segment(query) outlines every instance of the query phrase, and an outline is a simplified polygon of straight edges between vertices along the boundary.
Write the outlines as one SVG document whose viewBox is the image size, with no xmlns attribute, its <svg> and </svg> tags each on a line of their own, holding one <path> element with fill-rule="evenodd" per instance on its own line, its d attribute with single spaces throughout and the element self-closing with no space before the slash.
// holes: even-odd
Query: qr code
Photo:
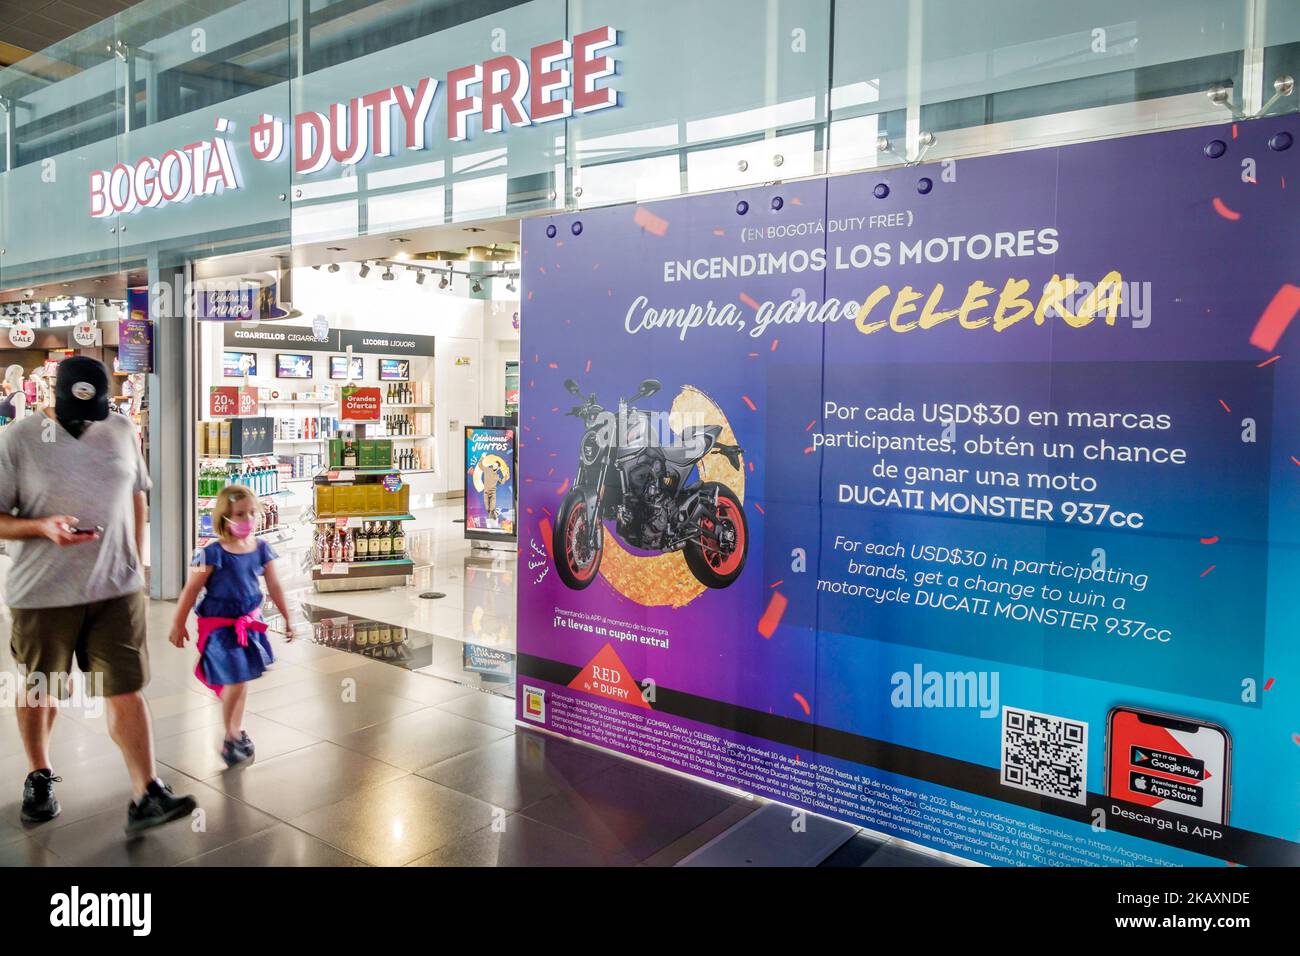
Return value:
<svg viewBox="0 0 1300 956">
<path fill-rule="evenodd" d="M 1081 804 L 1086 803 L 1087 741 L 1088 724 L 1083 722 L 1004 706 L 1002 714 L 1001 784 Z"/>
</svg>

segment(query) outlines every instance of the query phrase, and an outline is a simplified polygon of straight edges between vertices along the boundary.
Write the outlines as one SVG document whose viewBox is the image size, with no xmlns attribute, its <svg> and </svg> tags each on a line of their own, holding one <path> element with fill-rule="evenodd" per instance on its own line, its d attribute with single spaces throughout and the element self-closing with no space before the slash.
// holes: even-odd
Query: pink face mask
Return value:
<svg viewBox="0 0 1300 956">
<path fill-rule="evenodd" d="M 245 539 L 251 535 L 253 531 L 253 524 L 251 520 L 245 520 L 231 519 L 227 521 L 227 527 L 230 534 L 236 538 L 241 539 Z"/>
</svg>

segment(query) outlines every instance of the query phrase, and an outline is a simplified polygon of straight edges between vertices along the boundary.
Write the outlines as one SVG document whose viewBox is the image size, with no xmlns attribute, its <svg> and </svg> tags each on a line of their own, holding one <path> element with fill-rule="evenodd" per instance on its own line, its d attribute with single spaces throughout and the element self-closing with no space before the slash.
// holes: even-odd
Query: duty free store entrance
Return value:
<svg viewBox="0 0 1300 956">
<path fill-rule="evenodd" d="M 466 426 L 494 425 L 513 432 L 517 407 L 519 352 L 517 222 L 364 240 L 347 248 L 293 249 L 293 265 L 284 267 L 288 252 L 205 260 L 195 264 L 197 358 L 193 515 L 196 546 L 209 541 L 212 497 L 223 482 L 238 481 L 254 487 L 267 505 L 260 533 L 284 559 L 280 566 L 307 618 L 297 635 L 410 668 L 511 695 L 515 644 L 513 524 L 513 460 L 508 467 L 512 494 L 497 496 L 495 528 L 487 547 L 467 541 L 465 489 L 473 486 L 475 461 L 466 462 Z M 241 283 L 275 284 L 274 306 L 263 320 L 202 319 L 205 291 Z M 341 405 L 345 388 L 378 389 L 379 418 L 362 425 L 345 420 Z M 257 402 L 255 414 L 216 414 L 242 410 L 223 401 L 240 395 Z M 372 459 L 371 441 L 386 448 L 383 460 Z M 483 495 L 474 492 L 469 503 L 470 520 Z M 371 553 L 382 538 L 387 554 Z"/>
</svg>

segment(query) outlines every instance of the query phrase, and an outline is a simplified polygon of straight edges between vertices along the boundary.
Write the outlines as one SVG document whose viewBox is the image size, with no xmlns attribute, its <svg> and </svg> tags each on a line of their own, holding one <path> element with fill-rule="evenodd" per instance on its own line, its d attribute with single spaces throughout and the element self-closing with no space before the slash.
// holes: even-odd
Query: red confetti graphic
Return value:
<svg viewBox="0 0 1300 956">
<path fill-rule="evenodd" d="M 1262 368 L 1267 366 L 1279 360 L 1283 356 L 1279 355 L 1275 355 L 1270 358 L 1258 364 L 1256 368 Z"/>
<path fill-rule="evenodd" d="M 748 463 L 748 468 L 751 474 L 754 473 L 755 467 L 754 463 L 751 459 Z"/>
<path fill-rule="evenodd" d="M 1300 746 L 1300 733 L 1293 733 L 1292 738 L 1293 742 L 1298 746 Z"/>
<path fill-rule="evenodd" d="M 751 411 L 757 411 L 756 406 L 752 400 L 750 399 L 748 395 L 742 395 L 742 400 Z"/>
<path fill-rule="evenodd" d="M 759 503 L 755 502 L 754 505 L 758 512 L 765 515 L 765 511 Z"/>
<path fill-rule="evenodd" d="M 791 201 L 793 205 L 802 205 L 802 201 L 800 197 L 794 197 Z"/>
<path fill-rule="evenodd" d="M 809 446 L 804 449 L 803 453 L 806 454 L 812 453 L 815 450 L 813 446 Z"/>
<path fill-rule="evenodd" d="M 802 694 L 795 692 L 793 695 L 794 699 L 800 704 L 806 716 L 810 716 L 811 712 L 811 709 L 809 704 Z"/>
<path fill-rule="evenodd" d="M 1266 691 L 1270 690 L 1275 682 L 1275 678 L 1269 678 L 1266 682 L 1263 689 Z"/>
<path fill-rule="evenodd" d="M 1225 219 L 1231 221 L 1236 221 L 1241 218 L 1241 214 L 1231 209 L 1218 197 L 1214 197 L 1212 201 L 1213 207 L 1218 214 Z"/>
<path fill-rule="evenodd" d="M 741 293 L 739 298 L 742 303 L 753 309 L 757 310 L 759 307 L 759 303 L 746 293 Z"/>
<path fill-rule="evenodd" d="M 548 364 L 548 368 L 553 369 L 557 369 L 559 364 L 552 362 Z"/>
<path fill-rule="evenodd" d="M 1212 564 L 1201 573 L 1199 577 L 1203 578 L 1213 571 L 1217 566 L 1217 565 Z"/>
<path fill-rule="evenodd" d="M 592 366 L 592 360 L 588 359 L 586 363 L 584 371 L 588 374 L 591 370 Z"/>
<path fill-rule="evenodd" d="M 1250 337 L 1251 344 L 1265 351 L 1273 351 L 1282 336 L 1300 309 L 1300 286 L 1287 283 L 1281 286 L 1261 315 Z"/>
<path fill-rule="evenodd" d="M 1234 140 L 1238 137 L 1238 133 L 1237 124 L 1233 123 L 1231 129 L 1231 135 Z"/>
<path fill-rule="evenodd" d="M 546 270 L 544 266 L 539 266 L 539 272 L 545 275 L 546 271 Z"/>
<path fill-rule="evenodd" d="M 755 352 L 749 352 L 748 355 L 749 358 L 757 358 L 759 353 Z"/>
<path fill-rule="evenodd" d="M 713 229 L 713 234 L 720 237 L 725 236 L 725 230 L 718 228 Z"/>
<path fill-rule="evenodd" d="M 1292 462 L 1298 466 L 1300 466 L 1300 459 L 1293 455 L 1291 458 Z"/>
<path fill-rule="evenodd" d="M 772 595 L 766 609 L 758 622 L 757 629 L 764 638 L 770 639 L 777 628 L 789 603 L 782 593 L 776 590 Z"/>
<path fill-rule="evenodd" d="M 1223 407 L 1226 412 L 1231 413 L 1231 409 L 1228 405 L 1223 399 L 1219 399 L 1219 404 Z"/>
<path fill-rule="evenodd" d="M 534 295 L 533 291 L 529 291 L 527 298 L 530 302 L 533 299 Z"/>
<path fill-rule="evenodd" d="M 777 350 L 779 343 L 779 339 L 773 339 L 770 351 L 774 352 Z"/>
<path fill-rule="evenodd" d="M 552 549 L 552 527 L 548 518 L 544 518 L 539 521 L 539 527 L 542 537 L 544 546 L 549 556 L 553 558 Z"/>
<path fill-rule="evenodd" d="M 557 489 L 556 494 L 562 496 L 568 489 L 570 484 L 570 480 L 567 476 L 566 478 L 559 488 Z"/>
<path fill-rule="evenodd" d="M 770 589 L 774 589 L 778 587 L 785 582 L 783 579 L 777 581 L 770 585 Z"/>
<path fill-rule="evenodd" d="M 656 215 L 644 207 L 638 207 L 634 216 L 634 222 L 651 234 L 661 237 L 665 235 L 668 230 L 669 225 L 668 221 Z"/>
<path fill-rule="evenodd" d="M 1200 539 L 1200 543 L 1204 545 L 1211 545 L 1216 544 L 1220 539 L 1218 535 L 1210 537 L 1204 537 Z"/>
<path fill-rule="evenodd" d="M 806 432 L 812 430 L 818 422 L 815 420 L 811 420 L 808 424 L 805 429 Z"/>
</svg>

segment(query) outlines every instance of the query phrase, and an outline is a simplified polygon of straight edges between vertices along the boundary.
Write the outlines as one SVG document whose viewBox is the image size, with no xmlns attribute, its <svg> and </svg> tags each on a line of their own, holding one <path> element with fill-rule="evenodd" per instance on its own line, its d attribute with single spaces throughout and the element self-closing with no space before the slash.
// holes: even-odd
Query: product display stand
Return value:
<svg viewBox="0 0 1300 956">
<path fill-rule="evenodd" d="M 196 529 L 199 547 L 203 547 L 218 538 L 211 524 L 211 513 L 216 501 L 216 492 L 224 485 L 246 483 L 241 476 L 252 470 L 260 474 L 264 487 L 258 487 L 253 483 L 253 489 L 263 504 L 262 521 L 268 525 L 255 532 L 256 536 L 274 544 L 287 542 L 294 536 L 293 528 L 284 519 L 280 511 L 281 504 L 292 492 L 280 486 L 277 458 L 273 455 L 251 455 L 253 456 L 199 457 L 199 486 L 196 498 Z"/>
<path fill-rule="evenodd" d="M 391 440 L 366 438 L 366 431 L 376 423 L 349 423 L 355 431 L 355 438 L 338 440 L 346 455 L 349 445 L 359 464 L 336 464 L 332 453 L 330 467 L 314 479 L 317 529 L 315 547 L 317 559 L 312 568 L 313 586 L 319 592 L 381 589 L 404 586 L 415 565 L 406 553 L 404 523 L 415 519 L 409 512 L 409 489 L 397 468 L 373 464 L 360 452 L 363 447 L 386 450 L 391 461 Z M 400 541 L 400 557 L 372 557 L 368 553 L 373 545 L 382 544 L 381 554 L 391 554 L 395 543 Z M 400 484 L 394 489 L 393 475 Z"/>
</svg>

